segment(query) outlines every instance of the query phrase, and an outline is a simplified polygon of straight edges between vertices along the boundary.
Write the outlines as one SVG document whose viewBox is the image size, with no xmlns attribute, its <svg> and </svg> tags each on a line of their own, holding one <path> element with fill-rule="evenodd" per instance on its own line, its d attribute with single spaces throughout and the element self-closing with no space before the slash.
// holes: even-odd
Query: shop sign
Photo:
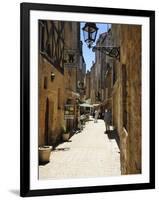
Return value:
<svg viewBox="0 0 159 200">
<path fill-rule="evenodd" d="M 78 59 L 78 54 L 77 50 L 64 50 L 64 66 L 67 67 L 76 67 Z"/>
<path fill-rule="evenodd" d="M 74 105 L 66 104 L 64 107 L 64 119 L 74 119 L 75 115 L 75 112 Z"/>
</svg>

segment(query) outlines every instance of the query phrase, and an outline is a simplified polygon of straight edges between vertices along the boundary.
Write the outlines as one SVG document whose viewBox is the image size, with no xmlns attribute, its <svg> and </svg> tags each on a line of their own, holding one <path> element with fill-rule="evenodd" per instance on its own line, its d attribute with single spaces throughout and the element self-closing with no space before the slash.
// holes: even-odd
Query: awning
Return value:
<svg viewBox="0 0 159 200">
<path fill-rule="evenodd" d="M 81 104 L 80 103 L 80 107 L 94 107 L 92 105 L 85 103 Z"/>
<path fill-rule="evenodd" d="M 92 107 L 100 106 L 100 104 L 93 104 Z"/>
</svg>

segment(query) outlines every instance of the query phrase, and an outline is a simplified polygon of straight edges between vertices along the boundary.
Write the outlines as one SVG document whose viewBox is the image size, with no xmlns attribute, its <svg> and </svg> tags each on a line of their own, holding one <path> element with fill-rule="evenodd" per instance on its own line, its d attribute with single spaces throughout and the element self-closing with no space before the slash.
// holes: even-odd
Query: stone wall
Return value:
<svg viewBox="0 0 159 200">
<path fill-rule="evenodd" d="M 39 108 L 39 145 L 55 145 L 61 140 L 62 132 L 62 126 L 67 124 L 64 118 L 64 106 L 67 102 L 68 99 L 72 99 L 72 103 L 76 106 L 77 76 L 77 68 L 79 65 L 80 58 L 79 60 L 80 40 L 80 24 L 77 22 L 46 21 L 39 21 L 39 54 L 38 79 L 39 91 Z M 73 66 L 69 67 L 65 67 L 63 61 L 65 49 L 77 52 L 77 62 Z M 73 128 L 76 121 L 76 119 L 71 122 Z M 51 74 L 55 77 L 51 79 Z"/>
<path fill-rule="evenodd" d="M 132 174 L 141 173 L 141 137 L 141 26 L 133 25 L 112 25 L 112 30 L 114 41 L 114 46 L 120 46 L 120 62 L 116 61 L 115 66 L 116 80 L 113 87 L 113 122 L 117 129 L 118 133 L 120 137 L 121 159 L 121 169 L 123 174 Z"/>
<path fill-rule="evenodd" d="M 93 64 L 91 68 L 90 76 L 91 78 L 90 79 L 91 83 L 90 84 L 90 92 L 91 104 L 95 104 L 96 102 L 96 96 L 95 91 L 96 93 L 96 86 L 95 88 L 96 84 L 95 67 L 95 64 Z"/>
<path fill-rule="evenodd" d="M 60 140 L 61 132 L 61 124 L 63 123 L 64 115 L 64 79 L 63 74 L 62 74 L 51 64 L 44 58 L 40 55 L 39 62 L 39 145 L 42 145 L 46 144 L 53 145 L 58 141 L 56 140 Z M 51 80 L 51 73 L 55 73 L 55 76 L 54 80 Z M 48 139 L 45 138 L 48 137 Z"/>
<path fill-rule="evenodd" d="M 87 71 L 86 78 L 86 99 L 90 99 L 90 84 L 91 80 L 90 73 L 91 72 Z"/>
<path fill-rule="evenodd" d="M 79 35 L 80 29 L 80 24 L 77 22 L 65 22 L 65 26 L 64 30 L 65 36 L 65 48 L 69 50 L 73 50 L 75 54 L 76 58 L 76 63 L 74 63 L 71 65 L 64 68 L 64 87 L 65 91 L 64 96 L 65 100 L 64 104 L 68 104 L 68 100 L 74 107 L 75 111 L 75 115 L 74 119 L 67 119 L 65 120 L 66 126 L 70 128 L 71 129 L 75 129 L 77 126 L 77 120 L 78 116 L 77 103 L 76 99 L 80 97 L 77 95 L 77 89 L 78 79 L 77 75 L 80 65 L 80 33 Z"/>
</svg>

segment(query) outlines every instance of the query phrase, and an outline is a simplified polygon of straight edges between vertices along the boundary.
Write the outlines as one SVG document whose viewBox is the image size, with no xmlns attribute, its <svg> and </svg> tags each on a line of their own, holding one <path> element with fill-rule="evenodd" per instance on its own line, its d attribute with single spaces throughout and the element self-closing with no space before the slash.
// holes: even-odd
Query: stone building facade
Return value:
<svg viewBox="0 0 159 200">
<path fill-rule="evenodd" d="M 88 70 L 86 74 L 86 97 L 85 95 L 86 100 L 89 100 L 90 99 L 91 85 L 91 77 L 90 73 L 92 73 Z"/>
<path fill-rule="evenodd" d="M 99 51 L 97 50 L 99 55 L 100 63 L 100 68 L 99 83 L 100 83 L 98 88 L 99 94 L 100 95 L 99 98 L 103 108 L 109 107 L 109 109 L 112 109 L 112 91 L 113 81 L 112 77 L 113 61 L 114 63 L 113 58 L 109 57 L 104 51 Z M 112 39 L 111 34 L 112 36 L 111 29 L 108 30 L 108 31 L 101 34 L 98 40 L 97 47 L 111 47 L 113 42 Z"/>
<path fill-rule="evenodd" d="M 64 25 L 62 22 L 42 21 L 40 19 L 39 24 L 39 67 L 38 74 L 39 82 L 38 80 L 39 90 L 39 145 L 49 144 L 53 144 L 60 139 L 61 125 L 61 121 L 63 120 L 64 110 L 64 100 L 63 96 L 64 92 L 64 69 L 63 65 L 64 47 L 64 41 L 63 43 L 64 35 Z M 59 30 L 61 31 L 59 36 Z"/>
<path fill-rule="evenodd" d="M 62 130 L 62 126 L 68 126 L 73 129 L 76 124 L 78 111 L 77 110 L 78 100 L 80 96 L 77 92 L 77 71 L 80 65 L 80 24 L 77 22 L 67 22 L 59 21 L 39 20 L 39 68 L 38 72 L 39 98 L 39 145 L 55 145 L 61 140 Z M 64 114 L 65 110 L 65 105 L 67 105 L 70 104 L 74 107 L 74 118 L 69 120 L 65 118 Z"/>
<path fill-rule="evenodd" d="M 96 104 L 100 104 L 103 108 L 109 104 L 110 109 L 112 106 L 111 94 L 112 90 L 112 71 L 113 59 L 106 55 L 103 51 L 97 50 L 95 50 L 95 63 L 93 63 L 90 72 L 90 85 L 91 90 L 90 93 L 91 103 Z M 98 48 L 99 47 L 112 46 L 112 36 L 110 39 L 108 32 L 101 33 L 96 43 L 96 47 Z M 110 30 L 109 30 L 110 32 L 112 31 Z"/>
<path fill-rule="evenodd" d="M 137 25 L 112 25 L 112 36 L 114 40 L 114 46 L 120 47 L 120 61 L 115 61 L 115 64 L 113 66 L 113 90 L 112 105 L 113 123 L 116 127 L 120 138 L 121 160 L 121 170 L 123 174 L 134 174 L 141 173 L 142 169 L 141 168 L 141 122 L 141 26 Z"/>
<path fill-rule="evenodd" d="M 67 62 L 65 62 L 64 71 L 64 84 L 65 92 L 64 97 L 65 95 L 65 100 L 64 105 L 69 105 L 73 106 L 74 110 L 74 117 L 73 119 L 69 119 L 65 118 L 65 125 L 70 129 L 74 129 L 77 127 L 78 109 L 78 101 L 77 101 L 80 97 L 78 93 L 77 92 L 77 87 L 78 81 L 77 77 L 78 69 L 80 65 L 80 23 L 74 22 L 65 22 L 64 33 L 65 31 L 65 51 L 68 58 Z"/>
<path fill-rule="evenodd" d="M 96 78 L 95 73 L 96 67 L 95 63 L 92 63 L 92 65 L 90 73 L 90 78 L 91 76 L 90 81 L 90 94 L 91 104 L 95 104 L 96 102 Z"/>
<path fill-rule="evenodd" d="M 84 101 L 85 97 L 85 96 L 86 90 L 85 92 L 86 86 L 86 79 L 85 81 L 86 75 L 86 65 L 83 54 L 83 43 L 81 40 L 80 45 L 80 46 L 79 65 L 77 67 L 77 92 L 79 93 L 81 101 Z"/>
</svg>

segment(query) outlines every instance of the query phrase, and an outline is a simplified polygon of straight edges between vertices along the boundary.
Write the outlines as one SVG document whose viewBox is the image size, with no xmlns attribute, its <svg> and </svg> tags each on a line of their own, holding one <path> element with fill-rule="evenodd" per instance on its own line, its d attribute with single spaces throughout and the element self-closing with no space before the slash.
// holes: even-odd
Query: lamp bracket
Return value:
<svg viewBox="0 0 159 200">
<path fill-rule="evenodd" d="M 107 56 L 115 58 L 115 59 L 120 60 L 120 47 L 110 47 L 96 46 L 98 47 L 94 46 L 92 50 L 93 52 L 97 50 L 101 52 L 106 54 Z"/>
</svg>

